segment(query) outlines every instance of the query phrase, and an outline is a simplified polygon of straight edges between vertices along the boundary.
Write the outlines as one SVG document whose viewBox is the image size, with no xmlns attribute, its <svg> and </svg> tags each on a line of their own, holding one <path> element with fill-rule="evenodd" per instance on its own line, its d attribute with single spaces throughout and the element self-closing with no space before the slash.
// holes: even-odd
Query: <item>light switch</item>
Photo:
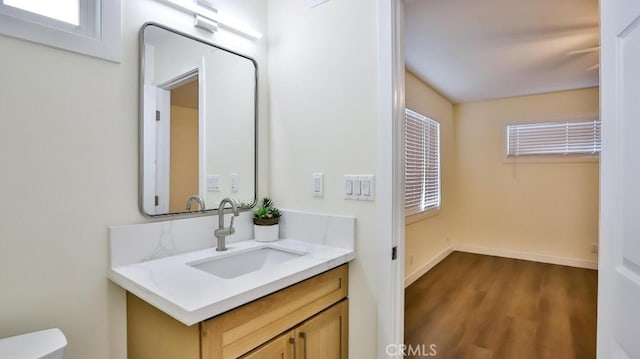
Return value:
<svg viewBox="0 0 640 359">
<path fill-rule="evenodd" d="M 362 187 L 362 181 L 359 179 L 355 179 L 354 182 L 354 195 L 360 196 L 361 195 Z"/>
<path fill-rule="evenodd" d="M 312 189 L 313 197 L 322 198 L 323 196 L 323 173 L 319 172 L 317 172 L 312 174 L 312 178 L 313 180 L 312 185 Z"/>
<path fill-rule="evenodd" d="M 353 193 L 353 180 L 349 177 L 351 176 L 345 176 L 345 195 L 352 195 Z"/>
<path fill-rule="evenodd" d="M 220 192 L 220 175 L 212 174 L 208 175 L 207 176 L 207 191 L 210 192 Z"/>
<path fill-rule="evenodd" d="M 234 193 L 238 193 L 239 191 L 239 184 L 238 173 L 232 173 L 230 174 L 231 186 L 231 192 Z"/>
<path fill-rule="evenodd" d="M 375 176 L 373 175 L 363 175 L 362 177 L 361 175 L 363 186 L 363 192 L 361 197 L 360 198 L 361 200 L 372 201 L 374 200 L 375 186 Z"/>
<path fill-rule="evenodd" d="M 371 183 L 369 179 L 363 179 L 362 182 L 362 195 L 365 196 L 370 196 L 371 192 Z"/>
</svg>

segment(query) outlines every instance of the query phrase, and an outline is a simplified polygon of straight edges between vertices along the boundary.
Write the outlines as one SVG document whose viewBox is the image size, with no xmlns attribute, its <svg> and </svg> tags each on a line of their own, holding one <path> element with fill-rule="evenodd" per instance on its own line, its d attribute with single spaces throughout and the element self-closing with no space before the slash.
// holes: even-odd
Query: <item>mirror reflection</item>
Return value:
<svg viewBox="0 0 640 359">
<path fill-rule="evenodd" d="M 154 24 L 147 24 L 142 28 L 141 60 L 142 64 L 141 159 L 141 209 L 147 216 L 216 210 L 222 198 L 229 197 L 246 206 L 254 205 L 256 197 L 256 62 L 251 59 Z"/>
</svg>

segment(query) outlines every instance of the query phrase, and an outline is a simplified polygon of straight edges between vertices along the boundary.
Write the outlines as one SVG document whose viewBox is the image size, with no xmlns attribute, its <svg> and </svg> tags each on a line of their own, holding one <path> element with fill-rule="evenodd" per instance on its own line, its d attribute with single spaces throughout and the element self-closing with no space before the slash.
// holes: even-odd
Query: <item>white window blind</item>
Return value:
<svg viewBox="0 0 640 359">
<path fill-rule="evenodd" d="M 528 124 L 507 125 L 507 155 L 511 157 L 534 155 L 572 155 L 576 154 L 589 155 L 594 155 L 599 153 L 601 149 L 601 128 L 599 119 L 590 121 L 576 122 L 556 122 Z"/>
<path fill-rule="evenodd" d="M 433 120 L 406 108 L 405 113 L 405 215 L 411 215 L 440 207 L 441 200 L 440 179 L 440 124 Z"/>
</svg>

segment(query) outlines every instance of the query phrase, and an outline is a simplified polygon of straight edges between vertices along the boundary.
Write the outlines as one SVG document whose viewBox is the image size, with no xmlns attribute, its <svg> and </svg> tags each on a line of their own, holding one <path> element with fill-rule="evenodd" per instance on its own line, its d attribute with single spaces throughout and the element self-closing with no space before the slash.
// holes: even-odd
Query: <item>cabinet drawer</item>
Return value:
<svg viewBox="0 0 640 359">
<path fill-rule="evenodd" d="M 344 265 L 262 298 L 202 323 L 202 353 L 204 359 L 236 358 L 244 354 L 297 325 L 308 318 L 338 302 L 347 296 L 348 290 L 348 265 Z"/>
</svg>

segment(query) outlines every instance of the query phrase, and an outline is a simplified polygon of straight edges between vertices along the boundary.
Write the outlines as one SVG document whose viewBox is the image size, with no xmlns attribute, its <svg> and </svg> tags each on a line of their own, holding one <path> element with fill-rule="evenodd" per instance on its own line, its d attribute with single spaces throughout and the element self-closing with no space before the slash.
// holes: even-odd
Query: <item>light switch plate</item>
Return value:
<svg viewBox="0 0 640 359">
<path fill-rule="evenodd" d="M 345 199 L 365 201 L 373 201 L 375 192 L 375 175 L 344 175 L 345 187 Z"/>
<path fill-rule="evenodd" d="M 207 191 L 210 192 L 220 192 L 221 188 L 220 187 L 220 175 L 212 174 L 208 175 L 207 176 Z"/>
<path fill-rule="evenodd" d="M 238 193 L 239 191 L 239 184 L 238 173 L 231 173 L 230 176 L 231 188 L 231 192 L 234 193 Z"/>
<path fill-rule="evenodd" d="M 322 198 L 324 194 L 323 177 L 324 177 L 322 172 L 317 172 L 312 174 L 312 191 L 313 197 L 320 198 Z"/>
</svg>

